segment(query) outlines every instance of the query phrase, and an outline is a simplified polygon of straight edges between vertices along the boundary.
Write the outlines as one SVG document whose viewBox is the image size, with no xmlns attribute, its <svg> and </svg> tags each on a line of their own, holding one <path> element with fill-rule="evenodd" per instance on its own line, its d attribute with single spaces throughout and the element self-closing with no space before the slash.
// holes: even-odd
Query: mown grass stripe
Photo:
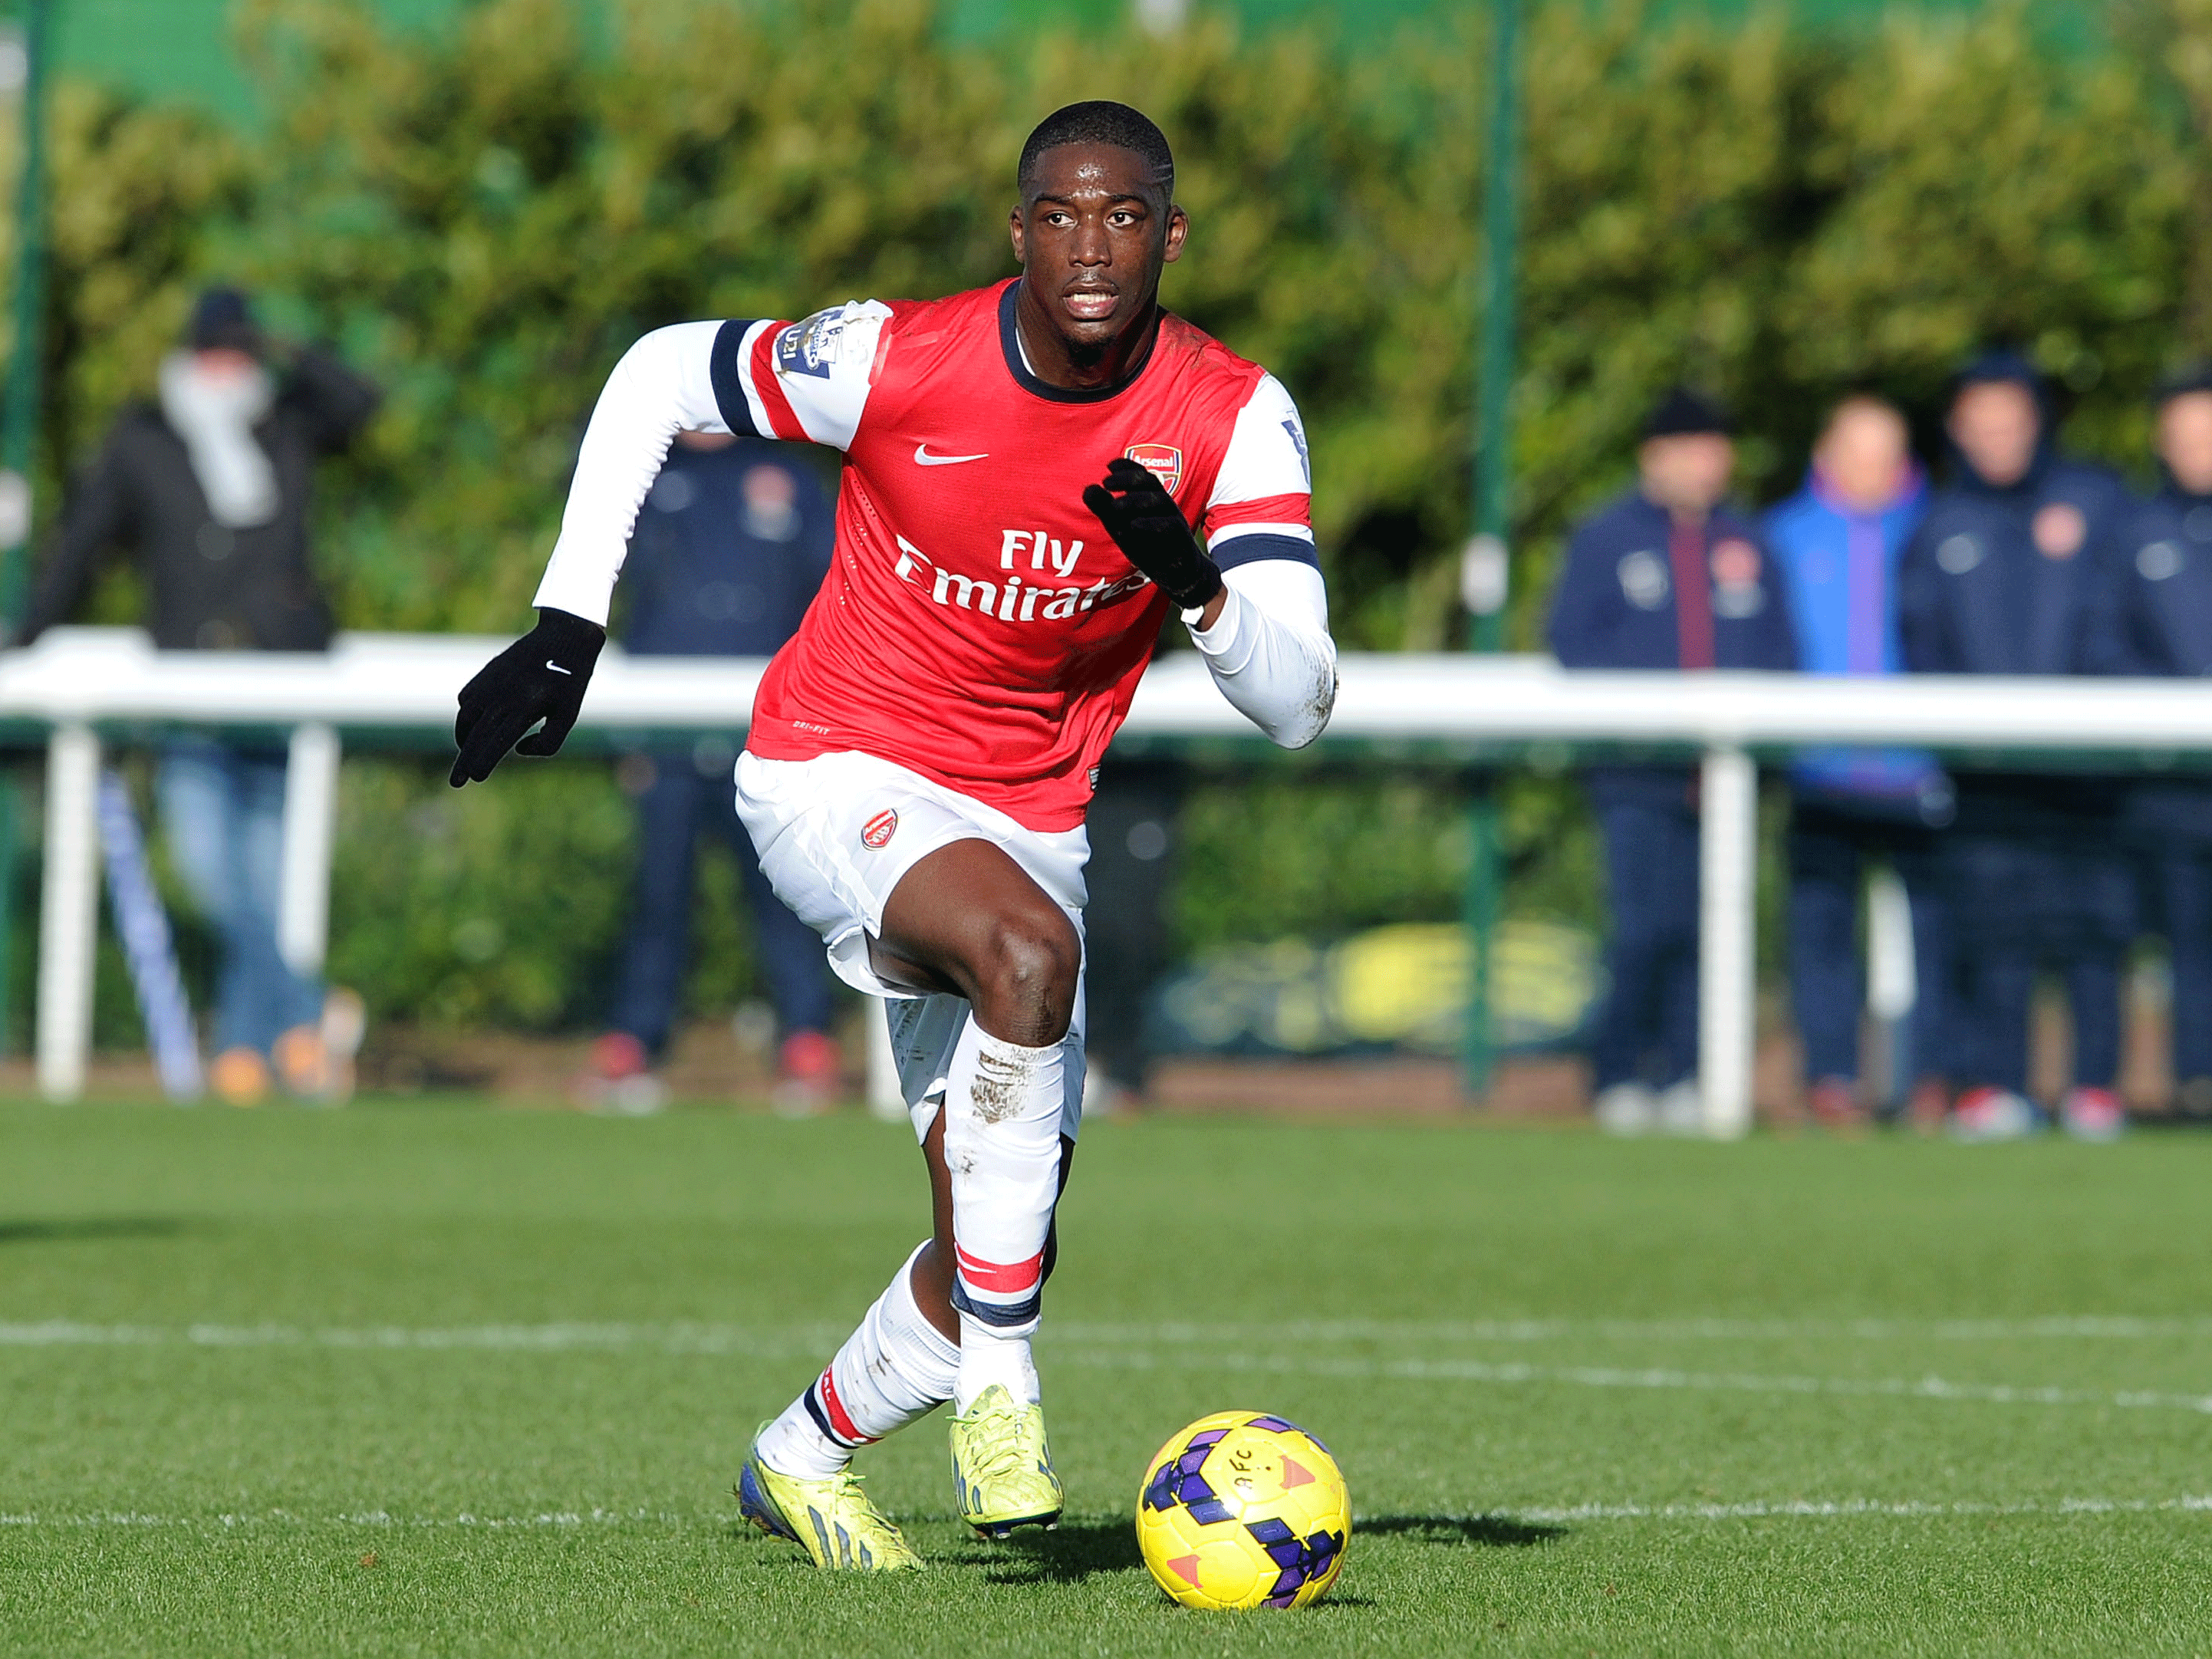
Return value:
<svg viewBox="0 0 2212 1659">
<path fill-rule="evenodd" d="M 1799 1395 L 1857 1395 L 2014 1405 L 2174 1409 L 2212 1415 L 2212 1395 L 2142 1390 L 2093 1390 L 2038 1385 L 1954 1382 L 1932 1376 L 1914 1379 L 1841 1377 L 1687 1371 L 1669 1369 L 1557 1366 L 1450 1360 L 1358 1360 L 1307 1355 L 1260 1355 L 1220 1352 L 1200 1358 L 1178 1354 L 1171 1361 L 1181 1369 L 1273 1375 L 1301 1375 L 1380 1380 L 1458 1381 L 1498 1384 L 1557 1384 L 1611 1389 L 1730 1392 Z M 1158 1354 L 1096 1351 L 1054 1355 L 1056 1364 L 1144 1370 L 1165 1362 Z"/>
<path fill-rule="evenodd" d="M 2090 1341 L 2212 1339 L 2212 1319 L 2084 1316 L 2026 1319 L 1888 1320 L 1542 1320 L 1485 1322 L 1295 1321 L 1253 1324 L 1048 1322 L 1038 1339 L 1045 1345 L 1190 1346 L 1255 1342 L 1533 1342 L 1575 1340 L 1744 1341 L 1783 1340 Z M 52 1320 L 0 1322 L 0 1347 L 146 1346 L 174 1343 L 214 1347 L 305 1346 L 538 1351 L 644 1348 L 678 1352 L 725 1353 L 838 1342 L 848 1332 L 832 1324 L 755 1327 L 708 1322 L 562 1322 L 449 1327 L 312 1328 L 274 1322 L 234 1324 L 204 1322 L 174 1327 Z"/>
<path fill-rule="evenodd" d="M 2212 1512 L 2212 1493 L 2162 1498 L 2065 1498 L 2054 1500 L 1788 1499 L 1688 1504 L 1588 1503 L 1548 1506 L 1522 1506 L 1460 1515 L 1422 1517 L 1435 1527 L 1497 1522 L 1553 1524 L 1607 1521 L 1700 1521 L 1881 1518 L 1930 1519 L 1997 1516 Z M 99 1528 L 230 1532 L 244 1529 L 373 1528 L 477 1530 L 555 1530 L 633 1526 L 737 1532 L 750 1539 L 750 1525 L 738 1514 L 598 1509 L 521 1514 L 400 1515 L 380 1510 L 307 1516 L 283 1510 L 169 1516 L 130 1511 L 96 1511 L 58 1515 L 0 1513 L 0 1528 L 30 1529 Z M 1105 1515 L 1081 1516 L 1070 1512 L 1071 1521 L 1109 1523 L 1127 1517 Z M 907 1516 L 915 1521 L 951 1522 L 958 1518 L 949 1512 Z M 1376 1516 L 1356 1516 L 1355 1528 Z"/>
<path fill-rule="evenodd" d="M 1392 1380 L 1815 1396 L 1865 1396 L 2014 1406 L 2175 1410 L 2212 1415 L 2212 1394 L 1951 1380 L 1934 1375 L 1907 1378 L 1689 1370 L 1674 1368 L 1540 1364 L 1454 1359 L 1371 1359 L 1309 1353 L 1253 1354 L 1216 1331 L 1201 1352 L 1188 1352 L 1197 1341 L 1130 1340 L 1127 1346 L 1047 1346 L 1050 1363 L 1095 1369 L 1147 1370 L 1170 1364 L 1182 1370 Z M 747 1329 L 708 1325 L 554 1324 L 439 1328 L 310 1328 L 281 1325 L 153 1327 L 52 1323 L 0 1325 L 0 1346 L 143 1346 L 179 1342 L 216 1349 L 317 1348 L 337 1351 L 623 1352 L 642 1348 L 675 1354 L 783 1358 L 825 1350 L 838 1339 L 830 1328 Z M 1146 1328 L 1118 1328 L 1133 1340 Z"/>
</svg>

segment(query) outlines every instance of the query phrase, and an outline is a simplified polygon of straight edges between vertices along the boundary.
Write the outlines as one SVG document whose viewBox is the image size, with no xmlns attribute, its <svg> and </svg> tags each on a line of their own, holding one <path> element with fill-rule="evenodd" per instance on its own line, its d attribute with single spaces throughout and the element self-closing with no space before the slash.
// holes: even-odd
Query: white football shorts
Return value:
<svg viewBox="0 0 2212 1659">
<path fill-rule="evenodd" d="M 869 964 L 868 942 L 881 933 L 884 907 L 900 879 L 923 857 L 958 840 L 981 839 L 1000 847 L 1066 913 L 1082 939 L 1088 842 L 1085 828 L 1054 832 L 1033 830 L 994 808 L 887 760 L 853 750 L 794 761 L 766 759 L 746 751 L 735 764 L 736 805 L 778 898 L 823 939 L 830 966 L 842 981 L 884 1002 L 904 1098 L 918 1138 L 926 1136 L 941 1101 L 952 1052 L 971 1011 L 957 995 L 919 994 L 883 982 Z M 1065 1073 L 1062 1133 L 1073 1139 L 1079 1127 L 1084 1083 L 1085 999 L 1079 980 Z"/>
</svg>

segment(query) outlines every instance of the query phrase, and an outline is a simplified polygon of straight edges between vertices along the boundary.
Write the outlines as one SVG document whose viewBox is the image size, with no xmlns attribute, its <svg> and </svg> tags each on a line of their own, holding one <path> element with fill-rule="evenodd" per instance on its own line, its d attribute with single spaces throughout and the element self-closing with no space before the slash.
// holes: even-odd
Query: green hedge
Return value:
<svg viewBox="0 0 2212 1659">
<path fill-rule="evenodd" d="M 444 34 L 389 34 L 349 6 L 253 0 L 244 40 L 275 117 L 249 138 L 71 85 L 58 99 L 48 439 L 40 499 L 150 376 L 198 283 L 219 273 L 263 289 L 281 327 L 333 337 L 392 391 L 368 442 L 325 480 L 323 551 L 348 626 L 501 631 L 519 625 L 551 536 L 576 428 L 612 358 L 641 330 L 680 317 L 798 313 L 849 295 L 930 295 L 1010 272 L 1003 223 L 1020 138 L 1042 112 L 1073 96 L 1123 95 L 1158 115 L 1176 143 L 1193 243 L 1166 283 L 1169 302 L 1284 376 L 1307 413 L 1337 629 L 1347 647 L 1437 647 L 1458 642 L 1454 561 L 1465 517 L 1484 57 L 1477 8 L 1339 52 L 1329 35 L 1291 29 L 1248 36 L 1209 16 L 1169 40 L 1047 36 L 1005 48 L 949 43 L 927 0 L 809 0 L 757 9 L 702 0 L 637 4 L 611 52 L 580 40 L 566 0 L 483 0 Z M 1748 492 L 1770 498 L 1792 485 L 1824 398 L 1869 380 L 1908 400 L 1929 433 L 1946 370 L 1980 340 L 2023 342 L 2069 390 L 2081 445 L 2136 466 L 2148 432 L 2143 393 L 2169 359 L 2212 344 L 2212 12 L 2197 0 L 2142 0 L 2101 56 L 2052 56 L 2021 6 L 1890 19 L 1856 34 L 1555 0 L 1534 8 L 1528 46 L 1522 368 L 1515 392 L 1516 643 L 1534 644 L 1563 527 L 1626 478 L 1634 424 L 1656 387 L 1688 375 L 1731 397 L 1746 418 Z M 583 1018 L 620 901 L 621 805 L 600 764 L 580 762 L 447 800 L 425 770 L 371 764 L 349 781 L 336 952 L 386 1013 L 535 1024 Z M 1406 780 L 1198 794 L 1177 919 L 1184 943 L 1450 912 L 1462 853 L 1451 788 Z M 1570 790 L 1526 779 L 1508 801 L 1519 907 L 1589 915 L 1590 857 Z M 743 984 L 741 939 L 726 932 L 701 963 L 713 1000 Z M 473 962 L 453 930 L 465 910 L 500 927 L 508 946 Z M 136 592 L 125 578 L 102 590 L 97 615 L 129 616 Z M 1250 842 L 1255 801 L 1277 827 Z"/>
</svg>

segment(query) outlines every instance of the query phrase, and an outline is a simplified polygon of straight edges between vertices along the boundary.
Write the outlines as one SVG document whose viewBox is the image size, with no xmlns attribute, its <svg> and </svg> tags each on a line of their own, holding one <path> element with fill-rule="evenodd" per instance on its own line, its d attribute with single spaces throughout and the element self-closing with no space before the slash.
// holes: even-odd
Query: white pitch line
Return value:
<svg viewBox="0 0 2212 1659">
<path fill-rule="evenodd" d="M 1687 1371 L 1657 1368 L 1560 1367 L 1461 1361 L 1369 1361 L 1310 1356 L 1268 1356 L 1222 1352 L 1198 1358 L 1106 1351 L 1054 1354 L 1055 1363 L 1104 1369 L 1146 1370 L 1173 1364 L 1177 1369 L 1391 1380 L 1455 1381 L 1504 1384 L 1561 1384 L 1613 1389 L 1731 1392 L 1797 1395 L 1857 1395 L 2001 1404 L 2175 1409 L 2212 1415 L 2212 1395 L 2150 1391 L 2102 1391 L 2031 1385 L 1953 1382 L 1932 1376 L 1917 1379 L 1864 1378 Z"/>
<path fill-rule="evenodd" d="M 2067 1498 L 2056 1500 L 1953 1501 L 1913 1499 L 1764 1500 L 1694 1504 L 1587 1503 L 1564 1506 L 1525 1506 L 1433 1517 L 1439 1525 L 1488 1522 L 1564 1524 L 1583 1522 L 1655 1520 L 1713 1522 L 1771 1519 L 1943 1518 L 1960 1517 L 2212 1512 L 2212 1494 L 2159 1498 Z M 591 1527 L 641 1526 L 724 1531 L 749 1527 L 738 1514 L 596 1509 L 516 1515 L 480 1514 L 467 1510 L 447 1515 L 398 1515 L 382 1510 L 314 1515 L 278 1510 L 198 1516 L 166 1516 L 132 1511 L 94 1511 L 76 1514 L 0 1513 L 0 1528 L 27 1529 L 176 1529 L 206 1532 L 320 1528 L 507 1531 L 571 1530 Z M 1355 1516 L 1354 1533 L 1374 1516 Z M 950 1520 L 949 1515 L 931 1515 L 921 1519 Z"/>
<path fill-rule="evenodd" d="M 2212 1496 L 2192 1495 L 2165 1499 L 2064 1498 L 2057 1501 L 1975 1502 L 1852 1500 L 1825 1501 L 1796 1500 L 1698 1504 L 1587 1504 L 1553 1508 L 1519 1508 L 1469 1520 L 1495 1519 L 1554 1523 L 1590 1520 L 1677 1519 L 1711 1521 L 1779 1518 L 1925 1517 L 2212 1511 Z"/>
<path fill-rule="evenodd" d="M 1215 1342 L 1228 1340 L 1361 1341 L 1423 1340 L 1485 1342 L 1535 1342 L 1595 1337 L 1623 1340 L 1960 1340 L 2212 1339 L 2212 1318 L 2070 1316 L 2014 1319 L 1764 1319 L 1706 1317 L 1650 1320 L 1331 1321 L 1212 1326 L 1194 1322 L 1109 1324 L 1048 1322 L 1044 1334 L 1071 1341 Z"/>
<path fill-rule="evenodd" d="M 1240 1348 L 1233 1334 L 1199 1328 L 1073 1327 L 1045 1346 L 1051 1362 L 1097 1369 L 1148 1370 L 1169 1365 L 1186 1370 L 1516 1385 L 1552 1384 L 1615 1389 L 1901 1398 L 1998 1404 L 2179 1410 L 2212 1415 L 2212 1395 L 1953 1381 L 1932 1375 L 1914 1379 L 1692 1370 L 1657 1367 L 1552 1366 L 1453 1359 L 1381 1359 L 1310 1354 L 1256 1354 Z M 679 1355 L 812 1358 L 842 1334 L 830 1327 L 750 1329 L 716 1325 L 562 1324 L 427 1328 L 311 1328 L 281 1325 L 106 1326 L 51 1322 L 0 1325 L 0 1346 L 185 1345 L 223 1349 L 277 1348 L 363 1351 L 617 1352 L 643 1350 Z M 1097 1336 L 1106 1331 L 1127 1340 L 1146 1332 L 1154 1345 L 1101 1346 Z M 1266 1333 L 1278 1340 L 1297 1334 L 1294 1328 L 1277 1328 Z M 1064 1347 L 1087 1336 L 1091 1346 Z M 1202 1340 L 1206 1352 L 1188 1352 Z"/>
<path fill-rule="evenodd" d="M 129 1511 L 95 1511 L 76 1515 L 0 1514 L 0 1528 L 176 1528 L 227 1531 L 249 1528 L 324 1527 L 510 1530 L 579 1528 L 589 1525 L 734 1526 L 744 1521 L 740 1515 L 693 1515 L 641 1510 L 614 1510 L 595 1508 L 589 1510 L 548 1512 L 521 1516 L 480 1515 L 465 1510 L 450 1516 L 398 1516 L 382 1510 L 319 1516 L 276 1510 L 257 1514 L 225 1513 L 211 1516 L 162 1516 Z"/>
<path fill-rule="evenodd" d="M 200 1323 L 178 1328 L 127 1325 L 102 1326 L 64 1321 L 0 1323 L 0 1347 L 181 1345 L 216 1348 L 323 1348 L 345 1350 L 468 1350 L 553 1352 L 649 1349 L 676 1354 L 749 1354 L 775 1356 L 806 1352 L 841 1340 L 846 1330 L 834 1327 L 755 1328 L 703 1324 L 600 1324 L 572 1322 L 441 1328 L 307 1328 L 270 1323 L 240 1326 Z"/>
<path fill-rule="evenodd" d="M 1235 1346 L 1275 1343 L 1403 1341 L 1522 1343 L 1580 1340 L 1733 1341 L 1838 1340 L 1852 1341 L 2121 1340 L 2212 1338 L 2212 1319 L 2118 1316 L 2054 1316 L 2024 1320 L 1534 1320 L 1456 1322 L 1340 1321 L 1254 1324 L 1048 1322 L 1040 1335 L 1043 1343 L 1127 1346 Z M 643 1348 L 679 1354 L 779 1353 L 839 1342 L 848 1332 L 844 1326 L 749 1327 L 708 1322 L 565 1322 L 449 1327 L 313 1328 L 268 1322 L 239 1325 L 202 1322 L 180 1328 L 56 1320 L 0 1322 L 0 1347 L 185 1345 L 211 1347 L 293 1347 L 556 1352 Z"/>
</svg>

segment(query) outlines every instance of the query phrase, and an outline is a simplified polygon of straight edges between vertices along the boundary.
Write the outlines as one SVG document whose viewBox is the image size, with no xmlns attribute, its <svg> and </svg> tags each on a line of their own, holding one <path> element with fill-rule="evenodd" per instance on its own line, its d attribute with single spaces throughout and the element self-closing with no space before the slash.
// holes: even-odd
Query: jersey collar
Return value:
<svg viewBox="0 0 2212 1659">
<path fill-rule="evenodd" d="M 1018 338 L 1016 315 L 1021 278 L 1010 281 L 1000 295 L 998 310 L 1002 354 L 1009 374 L 1024 390 L 1049 401 L 1071 404 L 1102 403 L 1119 395 L 1140 379 L 1158 343 L 1157 328 L 1153 342 L 1127 376 L 1115 384 L 1096 388 L 1069 388 L 1054 386 L 1042 380 L 1028 365 Z"/>
</svg>

